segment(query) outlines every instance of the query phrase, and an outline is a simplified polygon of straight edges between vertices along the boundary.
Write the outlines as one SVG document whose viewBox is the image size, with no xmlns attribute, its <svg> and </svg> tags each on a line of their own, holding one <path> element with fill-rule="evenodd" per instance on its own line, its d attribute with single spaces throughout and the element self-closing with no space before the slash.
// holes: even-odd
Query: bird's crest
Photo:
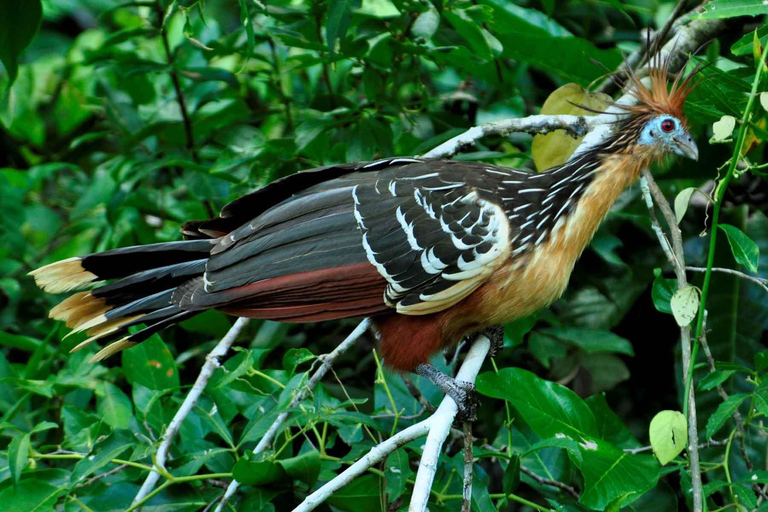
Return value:
<svg viewBox="0 0 768 512">
<path fill-rule="evenodd" d="M 627 106 L 621 105 L 622 109 L 632 114 L 643 115 L 652 115 L 669 114 L 679 119 L 684 123 L 683 107 L 688 96 L 696 86 L 692 79 L 706 66 L 701 62 L 688 75 L 684 76 L 685 65 L 669 86 L 669 70 L 671 57 L 675 50 L 671 51 L 663 59 L 660 49 L 652 52 L 648 67 L 648 79 L 650 86 L 646 85 L 635 73 L 631 66 L 627 65 L 627 75 L 626 84 L 629 88 L 629 92 L 637 98 L 639 104 Z"/>
</svg>

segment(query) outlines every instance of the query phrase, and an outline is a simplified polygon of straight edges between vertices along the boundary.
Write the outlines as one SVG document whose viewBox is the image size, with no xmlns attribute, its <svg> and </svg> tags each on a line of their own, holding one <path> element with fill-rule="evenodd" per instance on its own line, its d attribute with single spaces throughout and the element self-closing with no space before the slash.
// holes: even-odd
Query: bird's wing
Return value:
<svg viewBox="0 0 768 512">
<path fill-rule="evenodd" d="M 477 164 L 401 159 L 355 165 L 357 170 L 315 184 L 260 212 L 257 216 L 226 235 L 212 251 L 204 276 L 180 287 L 174 294 L 174 303 L 187 310 L 217 307 L 242 315 L 298 321 L 317 320 L 376 313 L 395 308 L 403 314 L 427 314 L 447 308 L 473 292 L 503 262 L 508 250 L 509 226 L 502 208 L 492 200 L 494 185 L 484 182 Z M 239 216 L 248 210 L 244 202 L 236 207 Z M 254 209 L 264 208 L 256 202 Z"/>
<path fill-rule="evenodd" d="M 400 313 L 414 315 L 434 313 L 452 306 L 477 289 L 508 258 L 510 227 L 505 212 L 497 201 L 495 179 L 483 171 L 483 165 L 451 162 L 432 162 L 428 164 L 417 164 L 380 172 L 377 180 L 359 184 L 354 189 L 355 217 L 362 234 L 362 243 L 368 260 L 386 280 L 385 302 Z"/>
</svg>

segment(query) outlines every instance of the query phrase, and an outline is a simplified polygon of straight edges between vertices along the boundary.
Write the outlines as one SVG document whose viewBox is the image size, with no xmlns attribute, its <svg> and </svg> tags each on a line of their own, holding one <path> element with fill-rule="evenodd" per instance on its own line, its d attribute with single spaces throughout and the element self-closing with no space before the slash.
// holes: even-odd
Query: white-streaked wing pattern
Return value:
<svg viewBox="0 0 768 512">
<path fill-rule="evenodd" d="M 375 183 L 357 185 L 354 190 L 355 217 L 363 236 L 363 243 L 368 259 L 389 283 L 384 296 L 386 303 L 402 313 L 415 315 L 433 313 L 451 306 L 479 287 L 506 259 L 509 253 L 509 224 L 502 206 L 481 197 L 482 193 L 464 181 L 460 173 L 431 172 L 428 165 L 406 166 L 391 173 L 383 173 Z"/>
</svg>

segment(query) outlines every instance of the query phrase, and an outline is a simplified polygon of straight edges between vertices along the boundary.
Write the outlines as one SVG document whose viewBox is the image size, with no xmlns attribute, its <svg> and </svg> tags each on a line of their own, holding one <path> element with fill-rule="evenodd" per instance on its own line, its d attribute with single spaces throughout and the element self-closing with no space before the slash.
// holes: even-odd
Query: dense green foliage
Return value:
<svg viewBox="0 0 768 512">
<path fill-rule="evenodd" d="M 179 239 L 178 224 L 214 215 L 228 201 L 286 174 L 327 163 L 419 154 L 479 123 L 537 113 L 550 93 L 570 81 L 594 90 L 626 54 L 639 48 L 642 27 L 663 25 L 675 2 L 502 1 L 344 0 L 259 2 L 247 0 L 154 0 L 123 3 L 117 0 L 0 0 L 0 127 L 0 507 L 4 510 L 127 510 L 151 468 L 157 443 L 197 375 L 206 354 L 231 327 L 232 319 L 209 311 L 98 365 L 87 363 L 96 348 L 69 353 L 86 335 L 66 337 L 67 329 L 46 316 L 60 298 L 41 293 L 26 273 L 41 264 L 111 248 Z M 685 416 L 669 412 L 650 422 L 659 411 L 683 411 L 679 319 L 695 317 L 700 291 L 691 288 L 673 299 L 676 283 L 654 233 L 638 186 L 624 194 L 577 265 L 565 296 L 545 312 L 506 326 L 505 350 L 487 363 L 476 384 L 484 399 L 476 426 L 473 510 L 683 510 L 690 506 L 690 468 L 684 452 Z M 248 454 L 307 378 L 317 355 L 329 352 L 350 330 L 355 321 L 293 326 L 253 320 L 230 358 L 218 369 L 173 444 L 167 473 L 144 510 L 202 510 L 220 498 L 233 474 L 244 484 L 227 506 L 232 510 L 289 510 L 380 441 L 429 414 L 409 392 L 401 376 L 382 369 L 370 338 L 359 342 L 291 416 L 272 449 L 256 459 Z M 754 75 L 768 32 L 760 17 L 738 18 L 697 57 L 713 62 L 686 107 L 702 154 L 699 162 L 668 162 L 653 171 L 680 216 L 688 265 L 706 266 L 709 235 L 720 232 L 713 263 L 755 276 L 768 276 L 768 196 L 763 171 L 768 78 Z M 718 369 L 711 372 L 702 349 L 693 375 L 708 510 L 768 510 L 764 415 L 768 415 L 767 288 L 734 275 L 715 273 L 708 288 L 706 334 Z M 324 510 L 405 510 L 423 442 L 416 440 L 328 500 Z M 430 511 L 460 509 L 463 460 L 460 436 L 449 441 L 434 484 Z M 484 138 L 473 151 L 456 157 L 513 166 L 532 166 L 530 136 Z M 766 14 L 760 0 L 714 0 L 704 17 Z M 712 231 L 707 197 L 724 193 L 719 229 Z M 414 376 L 414 383 L 433 405 L 442 398 L 436 388 Z M 743 140 L 747 157 L 728 166 L 736 140 Z M 715 191 L 713 180 L 734 172 L 729 188 Z M 435 364 L 456 368 L 453 352 Z M 701 286 L 701 273 L 689 273 L 693 285 Z"/>
</svg>

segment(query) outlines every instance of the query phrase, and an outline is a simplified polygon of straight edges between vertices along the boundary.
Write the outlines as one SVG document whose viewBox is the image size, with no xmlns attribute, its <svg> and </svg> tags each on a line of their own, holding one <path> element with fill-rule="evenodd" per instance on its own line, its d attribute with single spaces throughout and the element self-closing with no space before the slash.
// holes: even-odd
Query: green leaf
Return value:
<svg viewBox="0 0 768 512">
<path fill-rule="evenodd" d="M 764 379 L 761 383 L 756 389 L 754 395 L 754 399 L 755 409 L 759 412 L 768 417 L 768 379 Z"/>
<path fill-rule="evenodd" d="M 520 457 L 517 455 L 513 455 L 510 459 L 507 467 L 505 471 L 502 483 L 504 493 L 507 494 L 514 493 L 520 482 L 520 470 L 521 466 Z"/>
<path fill-rule="evenodd" d="M 530 315 L 528 316 L 508 323 L 504 325 L 505 346 L 514 347 L 524 343 L 524 336 L 531 331 L 536 322 L 536 315 Z"/>
<path fill-rule="evenodd" d="M 695 19 L 713 19 L 728 18 L 742 16 L 756 16 L 768 14 L 768 5 L 763 3 L 763 0 L 713 0 L 702 5 L 700 11 L 691 17 Z"/>
<path fill-rule="evenodd" d="M 30 434 L 22 434 L 14 437 L 11 441 L 8 447 L 8 462 L 15 486 L 19 481 L 22 473 L 27 464 L 30 447 Z"/>
<path fill-rule="evenodd" d="M 380 510 L 380 501 L 379 490 L 381 487 L 380 477 L 373 475 L 366 475 L 357 478 L 332 495 L 327 501 L 328 505 L 347 512 L 374 511 Z"/>
<path fill-rule="evenodd" d="M 320 470 L 320 456 L 318 450 L 312 450 L 296 457 L 276 460 L 251 461 L 246 457 L 240 458 L 233 468 L 233 477 L 242 483 L 249 485 L 265 485 L 281 481 L 288 477 L 302 481 L 311 488 L 317 480 Z"/>
<path fill-rule="evenodd" d="M 9 87 L 14 83 L 18 73 L 18 58 L 20 54 L 31 42 L 37 33 L 42 19 L 42 6 L 40 0 L 26 0 L 24 1 L 6 1 L 0 2 L 0 58 L 10 78 Z"/>
<path fill-rule="evenodd" d="M 723 230 L 726 234 L 733 254 L 737 262 L 745 266 L 750 272 L 757 273 L 759 260 L 759 248 L 756 243 L 739 229 L 733 226 L 726 224 L 719 224 L 719 228 Z"/>
<path fill-rule="evenodd" d="M 723 427 L 727 420 L 731 418 L 734 412 L 736 411 L 743 401 L 750 396 L 746 394 L 733 394 L 720 404 L 716 410 L 710 417 L 707 422 L 707 438 L 711 438 Z"/>
<path fill-rule="evenodd" d="M 677 223 L 679 224 L 683 218 L 687 210 L 690 199 L 694 192 L 695 193 L 697 189 L 694 187 L 690 187 L 684 189 L 679 193 L 677 195 L 674 202 L 674 207 Z"/>
<path fill-rule="evenodd" d="M 132 409 L 130 399 L 116 386 L 109 382 L 101 382 L 96 386 L 97 402 L 97 410 L 99 414 L 104 420 L 108 424 L 114 428 L 120 429 L 128 427 L 132 418 Z"/>
<path fill-rule="evenodd" d="M 454 28 L 461 38 L 465 40 L 472 53 L 485 60 L 489 60 L 493 58 L 493 54 L 489 42 L 484 35 L 482 26 L 477 25 L 475 21 L 468 17 L 462 10 L 450 11 L 447 10 L 442 13 L 445 18 Z"/>
<path fill-rule="evenodd" d="M 685 417 L 681 412 L 677 411 L 666 410 L 656 414 L 652 420 L 649 427 L 649 436 L 651 445 L 654 453 L 662 465 L 665 465 L 671 461 L 686 448 L 688 439 L 687 430 L 687 422 Z"/>
<path fill-rule="evenodd" d="M 699 293 L 698 289 L 692 286 L 687 286 L 677 290 L 671 299 L 670 306 L 674 317 L 679 326 L 684 327 L 690 324 L 693 319 L 695 318 L 699 308 Z"/>
<path fill-rule="evenodd" d="M 753 31 L 748 33 L 731 46 L 731 52 L 736 56 L 752 55 L 755 37 L 757 37 L 763 47 L 768 43 L 768 26 L 765 25 Z"/>
<path fill-rule="evenodd" d="M 655 458 L 649 455 L 628 453 L 605 441 L 599 440 L 593 440 L 581 443 L 583 460 L 579 468 L 584 477 L 584 490 L 580 497 L 579 502 L 583 505 L 595 510 L 603 510 L 613 501 L 622 496 L 626 496 L 624 504 L 630 503 L 655 486 L 659 476 L 659 465 Z"/>
<path fill-rule="evenodd" d="M 124 436 L 111 436 L 96 444 L 94 451 L 97 452 L 81 460 L 76 464 L 70 478 L 71 483 L 74 485 L 83 482 L 89 476 L 108 464 L 127 450 L 132 447 L 132 443 L 128 441 Z"/>
<path fill-rule="evenodd" d="M 293 375 L 297 366 L 305 362 L 315 359 L 316 357 L 311 351 L 305 348 L 292 348 L 286 352 L 283 358 L 283 368 L 289 376 Z"/>
<path fill-rule="evenodd" d="M 131 384 L 140 384 L 152 390 L 163 390 L 180 386 L 178 370 L 175 362 L 168 348 L 158 335 L 154 335 L 133 347 L 122 352 L 122 366 L 126 377 Z"/>
<path fill-rule="evenodd" d="M 702 391 L 707 391 L 713 389 L 727 380 L 736 371 L 732 370 L 715 370 L 707 375 L 699 381 L 698 389 Z"/>
<path fill-rule="evenodd" d="M 661 270 L 657 268 L 658 269 L 654 269 L 655 277 L 652 289 L 652 300 L 655 308 L 661 312 L 671 314 L 672 312 L 670 301 L 676 290 L 677 284 L 676 279 L 664 278 L 662 275 Z"/>
<path fill-rule="evenodd" d="M 440 22 L 440 17 L 436 9 L 430 4 L 429 9 L 418 16 L 412 26 L 411 31 L 415 37 L 424 39 L 426 41 L 430 40 L 437 30 Z"/>
<path fill-rule="evenodd" d="M 351 12 L 361 6 L 362 0 L 331 0 L 328 10 L 326 25 L 326 37 L 328 45 L 328 50 L 332 56 L 335 52 L 336 39 L 343 39 L 346 34 L 349 27 L 351 16 Z"/>
<path fill-rule="evenodd" d="M 16 486 L 7 486 L 0 494 L 0 501 L 6 510 L 22 512 L 53 512 L 55 503 L 60 495 L 66 492 L 65 489 L 55 487 L 42 480 L 36 479 L 27 479 L 22 481 Z"/>
<path fill-rule="evenodd" d="M 541 379 L 531 372 L 518 368 L 505 368 L 495 372 L 487 372 L 480 375 L 477 381 L 477 390 L 484 395 L 509 401 L 535 433 L 543 438 L 556 437 L 563 434 L 577 439 L 583 436 L 596 437 L 597 429 L 594 416 L 585 402 L 571 390 L 558 384 Z"/>
<path fill-rule="evenodd" d="M 408 478 L 414 473 L 410 468 L 408 454 L 404 448 L 400 448 L 388 456 L 385 464 L 386 488 L 387 495 L 390 502 L 397 500 L 406 490 Z"/>
<path fill-rule="evenodd" d="M 765 370 L 768 366 L 768 350 L 754 354 L 753 359 L 756 371 L 760 371 Z"/>
<path fill-rule="evenodd" d="M 611 70 L 621 63 L 621 54 L 617 49 L 604 50 L 598 49 L 589 41 L 575 37 L 566 30 L 550 20 L 540 12 L 519 7 L 511 2 L 503 2 L 499 0 L 483 0 L 480 4 L 492 6 L 494 9 L 490 24 L 491 29 L 503 47 L 503 53 L 505 57 L 528 63 L 540 69 L 553 72 L 568 80 L 585 86 L 602 74 L 601 66 L 591 66 L 583 64 L 591 60 L 598 62 Z"/>
<path fill-rule="evenodd" d="M 587 353 L 602 352 L 614 352 L 632 356 L 634 353 L 631 343 L 626 339 L 619 336 L 609 331 L 604 330 L 572 327 L 565 328 L 549 328 L 541 330 L 542 333 L 572 344 L 582 349 Z"/>
</svg>

